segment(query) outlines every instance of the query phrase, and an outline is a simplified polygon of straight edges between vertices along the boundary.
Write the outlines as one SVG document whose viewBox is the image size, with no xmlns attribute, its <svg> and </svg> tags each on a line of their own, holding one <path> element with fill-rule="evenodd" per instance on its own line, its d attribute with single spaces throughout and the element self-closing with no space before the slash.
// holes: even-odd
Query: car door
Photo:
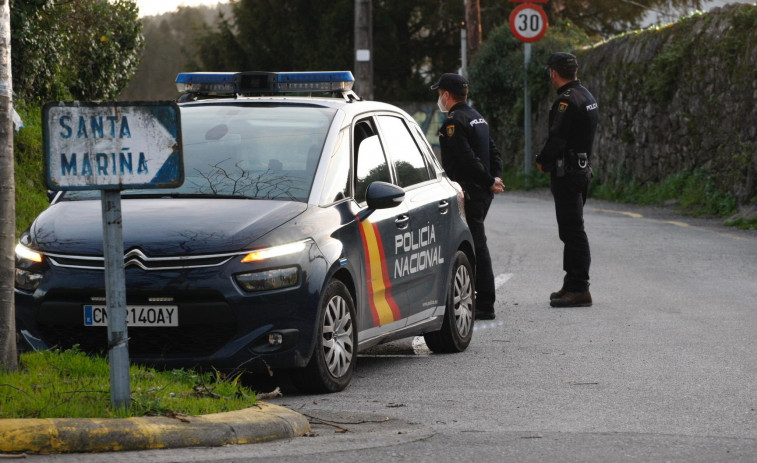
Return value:
<svg viewBox="0 0 757 463">
<path fill-rule="evenodd" d="M 397 297 L 396 281 L 391 277 L 394 265 L 393 252 L 393 244 L 396 236 L 401 235 L 408 226 L 407 208 L 404 203 L 392 208 L 375 210 L 365 219 L 358 223 L 364 252 L 365 276 L 365 303 L 358 310 L 366 312 L 358 314 L 358 327 L 361 340 L 384 334 L 405 327 L 408 311 Z M 369 117 L 360 120 L 353 125 L 354 155 L 354 198 L 361 210 L 367 208 L 366 199 L 366 190 L 371 183 L 377 181 L 393 183 L 392 173 L 377 131 L 374 119 Z"/>
<path fill-rule="evenodd" d="M 396 232 L 392 243 L 387 243 L 387 259 L 390 263 L 390 276 L 403 317 L 411 324 L 444 312 L 444 289 L 448 265 L 447 259 L 449 202 L 448 193 L 442 186 L 440 180 L 425 158 L 411 132 L 411 123 L 399 115 L 391 114 L 381 114 L 376 118 L 384 147 L 397 185 L 405 189 L 405 203 L 408 218 L 406 227 Z"/>
</svg>

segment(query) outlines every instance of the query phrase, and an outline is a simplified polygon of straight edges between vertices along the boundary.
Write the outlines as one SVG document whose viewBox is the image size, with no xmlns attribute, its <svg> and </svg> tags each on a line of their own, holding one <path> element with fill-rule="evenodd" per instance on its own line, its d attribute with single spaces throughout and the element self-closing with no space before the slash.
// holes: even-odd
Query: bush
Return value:
<svg viewBox="0 0 757 463">
<path fill-rule="evenodd" d="M 35 217 L 48 206 L 46 194 L 47 188 L 44 176 L 42 134 L 42 119 L 40 107 L 28 104 L 22 101 L 15 101 L 15 108 L 26 126 L 14 134 L 14 168 L 16 207 L 16 237 L 29 226 Z"/>
</svg>

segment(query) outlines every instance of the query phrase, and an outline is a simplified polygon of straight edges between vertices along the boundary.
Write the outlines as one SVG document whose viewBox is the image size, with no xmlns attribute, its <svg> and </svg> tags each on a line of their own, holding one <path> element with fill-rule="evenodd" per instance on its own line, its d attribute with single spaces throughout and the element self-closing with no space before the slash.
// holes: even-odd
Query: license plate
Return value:
<svg viewBox="0 0 757 463">
<path fill-rule="evenodd" d="M 164 306 L 133 306 L 129 305 L 126 310 L 126 315 L 127 325 L 131 327 L 173 327 L 178 326 L 178 306 L 174 305 Z M 96 305 L 86 305 L 83 307 L 84 315 L 84 326 L 107 326 L 108 322 L 106 306 Z"/>
</svg>

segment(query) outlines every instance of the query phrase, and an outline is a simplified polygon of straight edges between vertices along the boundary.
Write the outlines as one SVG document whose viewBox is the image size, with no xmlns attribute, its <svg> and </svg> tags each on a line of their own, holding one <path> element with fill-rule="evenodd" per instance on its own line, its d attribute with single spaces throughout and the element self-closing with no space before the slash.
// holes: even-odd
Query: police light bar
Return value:
<svg viewBox="0 0 757 463">
<path fill-rule="evenodd" d="M 184 93 L 253 95 L 284 93 L 326 92 L 347 92 L 353 89 L 354 77 L 350 71 L 296 72 L 270 72 L 250 71 L 248 72 L 216 72 L 181 73 L 175 78 L 178 91 Z"/>
</svg>

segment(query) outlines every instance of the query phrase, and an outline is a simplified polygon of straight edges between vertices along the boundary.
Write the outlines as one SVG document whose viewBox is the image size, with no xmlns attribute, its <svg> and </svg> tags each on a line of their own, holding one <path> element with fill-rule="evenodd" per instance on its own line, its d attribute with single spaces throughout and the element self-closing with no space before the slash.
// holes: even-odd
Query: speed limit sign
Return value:
<svg viewBox="0 0 757 463">
<path fill-rule="evenodd" d="M 516 7 L 512 12 L 509 18 L 510 28 L 515 37 L 521 41 L 529 43 L 537 41 L 543 37 L 546 31 L 548 24 L 547 15 L 540 6 L 528 3 L 524 3 Z"/>
</svg>

